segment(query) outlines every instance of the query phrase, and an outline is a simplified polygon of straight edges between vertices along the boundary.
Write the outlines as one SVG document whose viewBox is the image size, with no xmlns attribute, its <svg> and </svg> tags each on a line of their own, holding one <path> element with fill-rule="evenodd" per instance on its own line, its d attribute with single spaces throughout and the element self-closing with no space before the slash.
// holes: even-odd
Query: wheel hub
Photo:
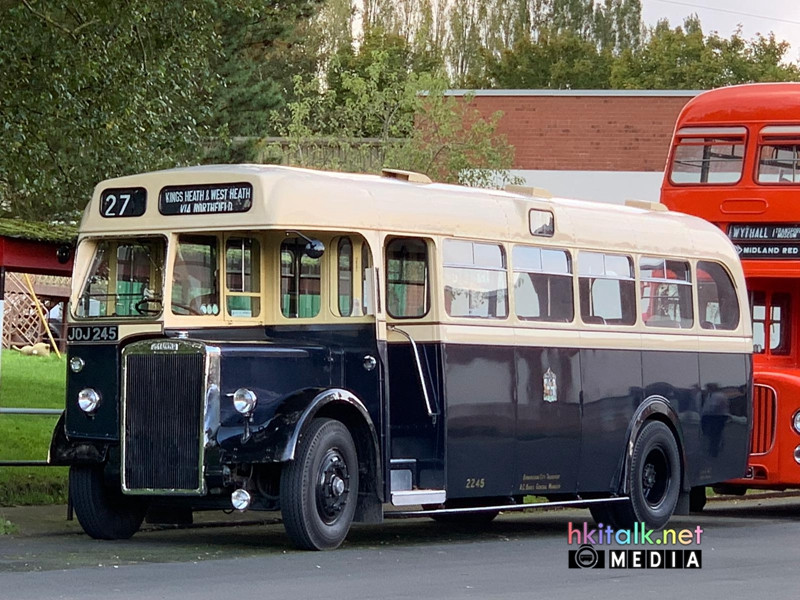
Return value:
<svg viewBox="0 0 800 600">
<path fill-rule="evenodd" d="M 641 481 L 642 479 L 642 490 L 645 501 L 652 507 L 657 507 L 664 499 L 667 493 L 672 475 L 670 465 L 664 452 L 659 446 L 649 452 L 642 470 Z"/>
<path fill-rule="evenodd" d="M 347 503 L 349 495 L 349 474 L 347 465 L 339 450 L 331 447 L 325 454 L 320 464 L 319 475 L 317 482 L 316 498 L 318 512 L 323 521 L 330 525 L 336 521 Z"/>
<path fill-rule="evenodd" d="M 656 470 L 653 464 L 646 464 L 643 475 L 643 486 L 645 490 L 651 490 L 656 481 Z"/>
</svg>

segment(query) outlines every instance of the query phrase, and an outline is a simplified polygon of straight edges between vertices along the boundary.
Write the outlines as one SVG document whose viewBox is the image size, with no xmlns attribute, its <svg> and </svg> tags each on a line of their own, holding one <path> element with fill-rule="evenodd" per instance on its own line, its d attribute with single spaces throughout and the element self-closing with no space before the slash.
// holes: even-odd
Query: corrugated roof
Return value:
<svg viewBox="0 0 800 600">
<path fill-rule="evenodd" d="M 74 241 L 77 236 L 78 231 L 77 227 L 68 225 L 26 221 L 17 219 L 6 219 L 0 218 L 0 237 L 29 240 L 30 241 L 57 243 L 68 243 Z"/>
</svg>

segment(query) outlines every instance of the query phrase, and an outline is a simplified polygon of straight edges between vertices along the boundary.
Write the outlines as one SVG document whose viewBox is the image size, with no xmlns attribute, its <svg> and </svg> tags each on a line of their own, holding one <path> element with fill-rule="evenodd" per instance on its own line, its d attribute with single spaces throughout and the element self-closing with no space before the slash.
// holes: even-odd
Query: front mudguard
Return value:
<svg viewBox="0 0 800 600">
<path fill-rule="evenodd" d="M 228 438 L 220 443 L 222 463 L 251 463 L 284 462 L 294 460 L 297 444 L 306 426 L 323 408 L 338 405 L 358 413 L 369 431 L 376 458 L 380 456 L 377 432 L 368 412 L 361 401 L 350 392 L 340 389 L 307 388 L 299 391 L 286 398 L 269 421 L 257 426 L 251 426 L 249 437 L 243 435 Z"/>
<path fill-rule="evenodd" d="M 88 440 L 71 440 L 66 436 L 65 415 L 63 411 L 53 432 L 48 453 L 48 464 L 55 466 L 67 466 L 77 464 L 91 464 L 104 463 L 107 459 L 109 444 L 101 442 Z"/>
</svg>

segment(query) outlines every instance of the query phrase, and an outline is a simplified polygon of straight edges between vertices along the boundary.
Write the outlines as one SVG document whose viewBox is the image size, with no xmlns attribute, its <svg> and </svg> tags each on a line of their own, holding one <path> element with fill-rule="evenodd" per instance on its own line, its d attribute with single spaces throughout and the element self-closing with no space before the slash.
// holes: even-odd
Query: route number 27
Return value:
<svg viewBox="0 0 800 600">
<path fill-rule="evenodd" d="M 107 217 L 124 216 L 132 195 L 128 193 L 121 193 L 119 196 L 119 203 L 118 212 L 115 212 L 118 205 L 118 199 L 116 195 L 112 194 L 108 195 L 105 199 L 103 211 L 103 215 Z"/>
<path fill-rule="evenodd" d="M 100 214 L 104 217 L 108 218 L 119 217 L 131 217 L 140 216 L 144 214 L 146 206 L 146 190 L 143 188 L 114 188 L 104 190 L 101 195 L 100 208 Z"/>
</svg>

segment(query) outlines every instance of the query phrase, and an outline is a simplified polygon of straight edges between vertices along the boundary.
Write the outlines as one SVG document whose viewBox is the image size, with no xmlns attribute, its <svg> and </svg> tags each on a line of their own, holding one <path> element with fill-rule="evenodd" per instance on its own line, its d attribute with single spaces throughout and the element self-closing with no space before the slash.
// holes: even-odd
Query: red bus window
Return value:
<svg viewBox="0 0 800 600">
<path fill-rule="evenodd" d="M 762 292 L 750 292 L 750 299 L 753 327 L 754 353 L 763 354 L 766 348 L 766 294 Z"/>
<path fill-rule="evenodd" d="M 790 295 L 785 293 L 776 293 L 772 295 L 770 310 L 770 325 L 769 329 L 770 341 L 769 346 L 771 354 L 778 355 L 785 355 L 790 353 L 790 321 L 789 317 Z"/>
<path fill-rule="evenodd" d="M 781 184 L 800 184 L 800 140 L 784 143 L 773 142 L 762 144 L 759 151 L 759 161 L 757 177 L 758 183 Z"/>
<path fill-rule="evenodd" d="M 786 355 L 790 354 L 790 317 L 789 313 L 791 296 L 786 293 L 773 293 L 767 303 L 767 294 L 763 292 L 752 291 L 750 297 L 753 324 L 754 354 Z"/>
<path fill-rule="evenodd" d="M 745 135 L 743 127 L 711 129 L 703 128 L 683 128 L 676 136 L 676 144 L 670 169 L 670 179 L 673 184 L 733 184 L 741 179 L 743 164 Z"/>
</svg>

